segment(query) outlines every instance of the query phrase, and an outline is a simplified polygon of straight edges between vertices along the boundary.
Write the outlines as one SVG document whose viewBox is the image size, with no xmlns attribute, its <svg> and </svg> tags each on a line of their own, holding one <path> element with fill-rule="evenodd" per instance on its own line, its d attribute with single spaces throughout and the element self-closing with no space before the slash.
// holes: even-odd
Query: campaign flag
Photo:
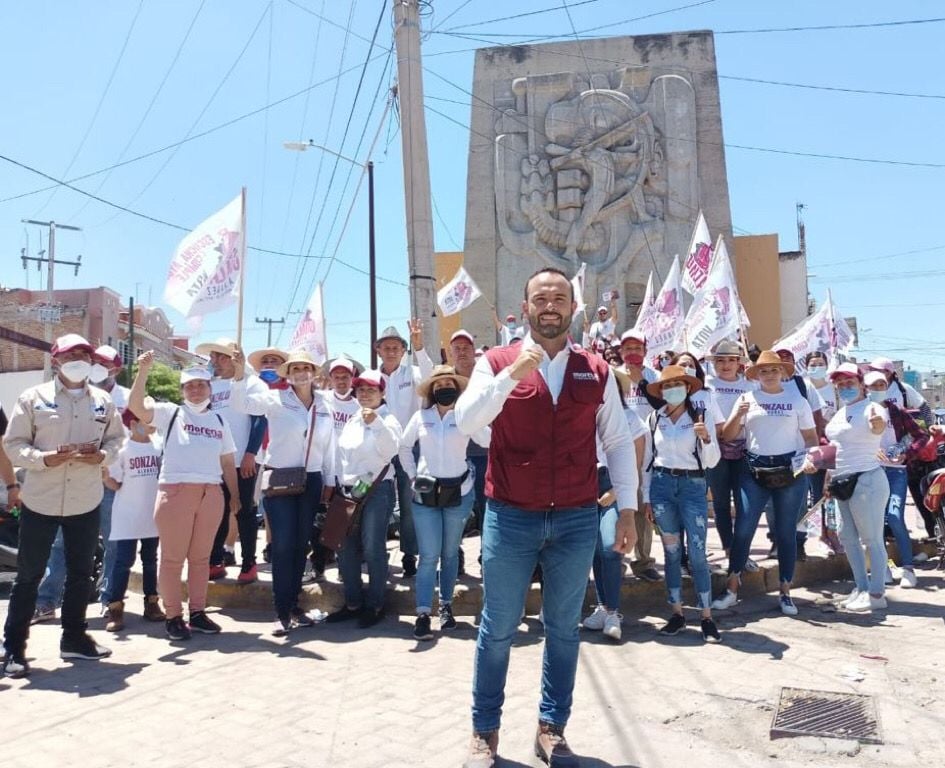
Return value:
<svg viewBox="0 0 945 768">
<path fill-rule="evenodd" d="M 695 298 L 685 320 L 684 331 L 674 348 L 683 348 L 699 357 L 707 355 L 716 343 L 724 339 L 737 337 L 742 325 L 748 326 L 748 319 L 737 293 L 737 288 L 724 243 L 720 236 L 710 271 L 705 283 Z"/>
<path fill-rule="evenodd" d="M 705 283 L 709 274 L 713 251 L 711 238 L 707 224 L 701 210 L 699 210 L 688 253 L 684 265 L 682 279 L 682 287 L 691 295 L 695 296 Z"/>
<path fill-rule="evenodd" d="M 682 336 L 685 317 L 680 272 L 679 260 L 677 256 L 648 314 L 636 328 L 645 334 L 648 347 L 655 352 L 673 348 L 676 339 Z"/>
<path fill-rule="evenodd" d="M 179 243 L 171 261 L 164 293 L 165 302 L 189 319 L 193 327 L 198 327 L 203 316 L 229 307 L 239 299 L 243 263 L 242 196 L 237 196 L 232 202 L 200 224 Z"/>
<path fill-rule="evenodd" d="M 774 343 L 773 349 L 790 349 L 793 353 L 796 361 L 802 361 L 807 354 L 816 351 L 823 353 L 830 359 L 848 351 L 853 345 L 854 337 L 851 329 L 836 308 L 828 291 L 827 299 L 818 310 L 795 327 L 791 332 Z"/>
<path fill-rule="evenodd" d="M 634 326 L 634 330 L 640 330 L 643 324 L 650 322 L 649 318 L 652 312 L 655 301 L 653 282 L 653 274 L 651 270 L 649 274 L 644 296 L 636 317 Z"/>
<path fill-rule="evenodd" d="M 323 307 L 322 284 L 318 283 L 293 333 L 290 344 L 290 350 L 302 349 L 308 353 L 319 366 L 327 360 L 327 347 L 326 330 Z"/>
<path fill-rule="evenodd" d="M 575 276 L 571 281 L 574 301 L 578 303 L 575 313 L 584 312 L 586 308 L 586 303 L 584 300 L 585 274 L 586 270 L 586 262 L 582 262 L 581 266 Z"/>
<path fill-rule="evenodd" d="M 481 291 L 463 267 L 460 267 L 455 276 L 442 288 L 437 293 L 437 302 L 444 316 L 456 314 L 469 306 L 482 295 Z"/>
</svg>

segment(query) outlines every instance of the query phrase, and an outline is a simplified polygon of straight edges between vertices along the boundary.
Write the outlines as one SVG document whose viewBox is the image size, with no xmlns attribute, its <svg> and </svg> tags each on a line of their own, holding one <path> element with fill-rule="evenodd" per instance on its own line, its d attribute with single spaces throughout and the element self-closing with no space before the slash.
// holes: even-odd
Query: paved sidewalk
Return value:
<svg viewBox="0 0 945 768">
<path fill-rule="evenodd" d="M 115 651 L 108 661 L 67 663 L 58 660 L 58 626 L 36 625 L 28 650 L 35 670 L 28 680 L 0 680 L 5 713 L 0 765 L 11 768 L 60 765 L 176 767 L 210 763 L 225 767 L 326 766 L 354 768 L 461 765 L 469 733 L 469 691 L 476 630 L 467 619 L 455 633 L 421 645 L 410 639 L 411 617 L 391 617 L 367 633 L 348 626 L 322 626 L 295 631 L 285 640 L 269 637 L 269 612 L 238 610 L 216 613 L 225 634 L 172 644 L 162 637 L 162 627 L 139 620 L 140 597 L 129 597 L 128 631 L 107 637 L 99 617 L 91 623 L 97 638 Z M 825 596 L 849 584 L 825 584 L 822 590 L 796 590 L 800 617 L 781 617 L 771 594 L 751 598 L 718 617 L 725 643 L 704 647 L 695 627 L 675 638 L 656 638 L 665 611 L 642 612 L 630 607 L 620 645 L 588 632 L 582 645 L 574 715 L 567 733 L 584 766 L 777 766 L 787 768 L 809 764 L 896 768 L 940 762 L 945 635 L 945 574 L 927 568 L 920 572 L 920 590 L 891 589 L 889 612 L 874 616 L 826 612 Z M 768 731 L 780 687 L 786 685 L 875 695 L 887 743 L 881 747 L 814 738 L 769 740 Z M 518 636 L 512 657 L 500 749 L 502 767 L 539 766 L 530 749 L 536 717 L 542 636 L 540 623 L 529 618 Z"/>
</svg>

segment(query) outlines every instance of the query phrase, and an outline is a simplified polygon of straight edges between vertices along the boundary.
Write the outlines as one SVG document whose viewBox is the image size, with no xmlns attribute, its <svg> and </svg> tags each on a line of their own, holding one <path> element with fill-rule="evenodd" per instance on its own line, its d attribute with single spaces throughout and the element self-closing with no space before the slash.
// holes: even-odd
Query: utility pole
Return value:
<svg viewBox="0 0 945 768">
<path fill-rule="evenodd" d="M 422 321 L 424 326 L 424 344 L 427 350 L 434 350 L 433 359 L 439 359 L 440 344 L 437 318 L 435 314 L 435 282 L 433 262 L 433 228 L 428 153 L 423 100 L 423 80 L 421 60 L 418 0 L 392 0 L 395 29 L 404 177 L 411 308 L 412 315 Z"/>
<path fill-rule="evenodd" d="M 277 319 L 267 318 L 269 317 L 263 318 L 256 317 L 256 323 L 264 323 L 268 325 L 267 340 L 267 347 L 271 347 L 272 337 L 272 324 L 284 324 L 284 318 Z"/>
<path fill-rule="evenodd" d="M 60 264 L 74 266 L 76 276 L 81 265 L 81 254 L 76 261 L 63 261 L 55 259 L 55 238 L 57 228 L 72 231 L 82 231 L 79 227 L 68 225 L 57 224 L 53 221 L 20 220 L 24 223 L 49 227 L 47 258 L 48 271 L 47 280 L 47 305 L 41 314 L 44 324 L 44 337 L 46 342 L 52 344 L 52 324 L 59 321 L 59 314 L 55 311 L 54 292 L 54 272 L 55 264 Z M 44 357 L 44 380 L 49 380 L 51 376 L 51 356 L 47 353 Z M 23 255 L 24 269 L 27 261 L 33 261 L 42 262 L 40 258 Z"/>
<path fill-rule="evenodd" d="M 377 369 L 377 353 L 376 349 L 377 337 L 376 265 L 375 228 L 375 218 L 374 207 L 375 203 L 374 186 L 374 166 L 373 161 L 368 161 L 367 166 L 369 188 L 369 265 L 370 319 L 370 358 L 372 371 Z"/>
</svg>

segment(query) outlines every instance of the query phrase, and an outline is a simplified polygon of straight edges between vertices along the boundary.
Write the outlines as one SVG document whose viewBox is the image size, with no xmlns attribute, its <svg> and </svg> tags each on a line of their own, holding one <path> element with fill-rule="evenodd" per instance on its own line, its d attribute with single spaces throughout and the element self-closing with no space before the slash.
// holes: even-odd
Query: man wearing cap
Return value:
<svg viewBox="0 0 945 768">
<path fill-rule="evenodd" d="M 493 317 L 496 330 L 499 334 L 500 344 L 503 346 L 507 346 L 516 340 L 522 339 L 525 334 L 525 328 L 518 324 L 515 314 L 508 314 L 505 319 L 505 323 L 500 322 L 499 318 L 495 310 L 493 310 Z"/>
<path fill-rule="evenodd" d="M 588 332 L 589 337 L 592 343 L 605 342 L 611 341 L 615 335 L 616 324 L 618 320 L 618 315 L 616 303 L 612 301 L 610 309 L 602 304 L 597 311 L 597 319 L 592 323 Z"/>
<path fill-rule="evenodd" d="M 533 274 L 526 283 L 523 305 L 531 329 L 521 344 L 491 349 L 477 362 L 470 383 L 456 405 L 456 425 L 469 435 L 491 423 L 492 435 L 486 479 L 487 508 L 483 525 L 483 607 L 475 658 L 472 715 L 473 735 L 465 768 L 490 768 L 494 766 L 511 643 L 521 618 L 534 566 L 541 564 L 544 578 L 543 613 L 546 639 L 535 751 L 542 759 L 559 768 L 574 768 L 578 763 L 563 734 L 570 714 L 578 654 L 578 625 L 598 535 L 597 437 L 607 458 L 619 509 L 614 549 L 625 553 L 634 546 L 638 483 L 635 449 L 614 377 L 604 360 L 568 343 L 569 330 L 576 307 L 569 277 L 559 270 L 548 267 Z"/>
<path fill-rule="evenodd" d="M 387 327 L 378 338 L 375 347 L 381 362 L 379 371 L 385 383 L 385 398 L 388 408 L 401 426 L 406 425 L 420 406 L 420 400 L 415 388 L 433 371 L 433 362 L 423 348 L 423 326 L 419 320 L 415 319 L 409 323 L 411 343 L 418 365 L 411 365 L 407 355 L 408 343 L 394 326 Z M 403 468 L 400 456 L 393 459 L 400 516 L 400 544 L 404 577 L 415 576 L 418 548 L 412 518 L 412 490 L 410 479 Z M 413 446 L 405 446 L 401 451 L 411 451 Z"/>
<path fill-rule="evenodd" d="M 258 527 L 254 507 L 254 499 L 256 480 L 256 457 L 266 431 L 266 418 L 260 415 L 238 412 L 230 408 L 231 387 L 235 369 L 232 357 L 237 345 L 231 339 L 221 338 L 216 341 L 197 345 L 196 354 L 209 357 L 214 377 L 211 383 L 211 409 L 225 420 L 231 431 L 239 460 L 237 465 L 240 506 L 236 519 L 241 548 L 241 565 L 238 579 L 239 583 L 251 583 L 257 580 L 256 547 Z M 225 578 L 227 564 L 235 564 L 235 556 L 225 546 L 230 532 L 229 489 L 223 485 L 224 499 L 220 523 L 210 556 L 210 579 Z M 257 376 L 249 375 L 246 384 L 248 392 L 265 392 L 268 388 Z"/>
<path fill-rule="evenodd" d="M 39 586 L 56 532 L 62 530 L 66 560 L 66 578 L 61 620 L 63 631 L 59 652 L 62 658 L 98 659 L 111 654 L 86 633 L 86 610 L 93 569 L 93 560 L 99 534 L 99 505 L 103 495 L 102 468 L 115 458 L 125 436 L 119 415 L 107 392 L 88 386 L 93 347 L 79 334 L 67 334 L 57 339 L 51 350 L 55 379 L 27 389 L 19 396 L 2 444 L 14 463 L 26 468 L 19 527 L 18 571 L 10 599 L 5 627 L 3 672 L 11 676 L 24 676 L 30 672 L 24 655 Z"/>
</svg>

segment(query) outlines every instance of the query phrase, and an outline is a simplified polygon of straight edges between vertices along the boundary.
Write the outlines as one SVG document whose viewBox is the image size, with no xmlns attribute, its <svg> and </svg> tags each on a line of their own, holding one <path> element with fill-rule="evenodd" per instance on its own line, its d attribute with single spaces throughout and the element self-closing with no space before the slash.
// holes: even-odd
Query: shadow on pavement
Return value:
<svg viewBox="0 0 945 768">
<path fill-rule="evenodd" d="M 129 687 L 128 679 L 144 670 L 149 665 L 140 663 L 121 664 L 105 660 L 95 661 L 79 660 L 64 667 L 49 671 L 34 666 L 31 675 L 22 690 L 28 691 L 33 690 L 75 693 L 81 698 L 85 698 L 116 693 Z"/>
</svg>

